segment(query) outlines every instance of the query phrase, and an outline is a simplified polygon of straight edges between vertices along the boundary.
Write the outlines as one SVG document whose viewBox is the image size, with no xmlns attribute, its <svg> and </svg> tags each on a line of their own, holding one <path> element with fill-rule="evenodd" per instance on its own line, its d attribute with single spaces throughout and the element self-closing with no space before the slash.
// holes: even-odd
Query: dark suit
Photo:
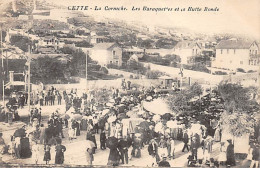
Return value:
<svg viewBox="0 0 260 171">
<path fill-rule="evenodd" d="M 184 133 L 183 139 L 184 145 L 184 146 L 182 150 L 183 153 L 185 150 L 186 147 L 189 152 L 189 149 L 188 147 L 189 137 L 187 133 Z"/>
</svg>

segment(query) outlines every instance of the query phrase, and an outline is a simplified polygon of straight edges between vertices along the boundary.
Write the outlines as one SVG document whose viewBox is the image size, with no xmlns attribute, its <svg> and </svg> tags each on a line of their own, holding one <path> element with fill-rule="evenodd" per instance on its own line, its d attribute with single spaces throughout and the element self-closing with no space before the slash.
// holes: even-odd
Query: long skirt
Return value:
<svg viewBox="0 0 260 171">
<path fill-rule="evenodd" d="M 118 149 L 110 149 L 109 157 L 108 160 L 108 164 L 107 165 L 113 166 L 117 166 L 119 163 L 120 158 L 119 153 L 117 150 Z"/>
</svg>

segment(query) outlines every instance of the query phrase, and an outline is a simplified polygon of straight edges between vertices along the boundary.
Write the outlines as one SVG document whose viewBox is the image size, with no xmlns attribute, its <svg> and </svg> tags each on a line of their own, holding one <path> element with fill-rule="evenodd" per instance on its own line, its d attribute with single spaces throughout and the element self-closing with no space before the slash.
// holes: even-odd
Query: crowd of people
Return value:
<svg viewBox="0 0 260 171">
<path fill-rule="evenodd" d="M 86 159 L 86 164 L 92 166 L 97 148 L 104 150 L 109 149 L 109 155 L 107 165 L 112 166 L 131 163 L 132 158 L 142 158 L 142 150 L 147 150 L 150 157 L 148 167 L 175 167 L 170 165 L 169 161 L 175 159 L 176 148 L 176 144 L 183 143 L 182 153 L 188 152 L 187 166 L 194 167 L 218 167 L 223 164 L 228 167 L 235 166 L 234 142 L 230 139 L 226 140 L 222 140 L 222 125 L 218 122 L 217 117 L 204 119 L 203 121 L 195 118 L 189 118 L 186 116 L 178 116 L 168 113 L 161 115 L 155 114 L 145 109 L 142 103 L 151 101 L 166 96 L 165 93 L 161 93 L 153 87 L 147 88 L 141 88 L 137 91 L 133 92 L 127 88 L 126 83 L 122 81 L 122 89 L 113 88 L 108 90 L 104 89 L 100 91 L 110 91 L 111 95 L 106 102 L 102 104 L 95 100 L 95 95 L 91 93 L 79 95 L 76 88 L 69 91 L 63 91 L 63 97 L 65 104 L 65 110 L 58 109 L 49 116 L 47 123 L 43 123 L 41 116 L 42 111 L 40 107 L 32 109 L 30 126 L 25 126 L 12 136 L 12 144 L 8 147 L 14 157 L 19 158 L 28 157 L 31 155 L 37 165 L 39 160 L 44 160 L 48 165 L 52 158 L 51 155 L 51 149 L 55 149 L 56 153 L 55 158 L 55 164 L 64 164 L 64 153 L 69 146 L 62 145 L 64 138 L 68 137 L 69 142 L 74 141 L 77 137 L 82 135 L 80 131 L 86 131 L 86 147 L 85 151 Z M 252 157 L 248 156 L 252 160 L 251 167 L 258 167 L 259 153 L 259 147 L 258 142 L 254 142 L 249 151 Z M 60 96 L 59 91 L 52 87 L 46 95 L 49 96 L 56 95 Z M 219 144 L 219 156 L 212 156 L 213 148 L 215 144 Z M 40 146 L 44 146 L 44 156 L 40 156 Z M 44 104 L 49 105 L 48 101 L 43 103 L 43 98 L 39 98 L 40 106 Z M 100 147 L 97 146 L 96 135 L 99 134 Z M 58 104 L 61 104 L 61 96 L 58 100 Z M 21 149 L 26 149 L 28 152 L 22 152 Z M 56 104 L 51 101 L 51 105 Z M 27 146 L 22 148 L 20 146 Z M 35 104 L 38 104 L 36 100 Z"/>
</svg>

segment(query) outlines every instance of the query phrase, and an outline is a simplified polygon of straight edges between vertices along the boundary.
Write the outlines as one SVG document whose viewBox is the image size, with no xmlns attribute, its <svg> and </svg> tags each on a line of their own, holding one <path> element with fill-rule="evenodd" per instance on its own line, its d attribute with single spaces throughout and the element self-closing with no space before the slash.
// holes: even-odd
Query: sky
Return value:
<svg viewBox="0 0 260 171">
<path fill-rule="evenodd" d="M 94 7 L 95 6 L 99 6 L 103 8 L 104 6 L 117 7 L 124 6 L 128 8 L 128 11 L 90 11 L 85 11 L 86 14 L 97 16 L 104 16 L 108 18 L 113 18 L 128 21 L 140 21 L 145 24 L 150 25 L 157 25 L 175 27 L 180 27 L 189 28 L 197 32 L 206 33 L 234 33 L 247 35 L 259 39 L 260 37 L 260 0 L 45 0 L 47 1 L 66 6 L 73 5 L 81 5 Z M 187 12 L 189 11 L 181 12 L 152 12 L 144 11 L 134 12 L 130 10 L 133 6 L 142 8 L 143 6 L 152 7 L 165 7 L 178 8 L 199 7 L 203 9 L 207 7 L 213 8 L 218 7 L 220 11 L 216 12 Z"/>
</svg>

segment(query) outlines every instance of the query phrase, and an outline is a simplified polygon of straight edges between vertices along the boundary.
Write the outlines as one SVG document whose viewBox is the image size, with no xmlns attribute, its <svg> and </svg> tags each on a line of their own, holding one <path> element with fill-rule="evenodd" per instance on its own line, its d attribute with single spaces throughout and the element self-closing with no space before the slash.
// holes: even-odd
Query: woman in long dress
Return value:
<svg viewBox="0 0 260 171">
<path fill-rule="evenodd" d="M 221 130 L 219 126 L 218 126 L 216 130 L 215 131 L 214 138 L 215 142 L 220 142 L 221 140 Z"/>
</svg>

